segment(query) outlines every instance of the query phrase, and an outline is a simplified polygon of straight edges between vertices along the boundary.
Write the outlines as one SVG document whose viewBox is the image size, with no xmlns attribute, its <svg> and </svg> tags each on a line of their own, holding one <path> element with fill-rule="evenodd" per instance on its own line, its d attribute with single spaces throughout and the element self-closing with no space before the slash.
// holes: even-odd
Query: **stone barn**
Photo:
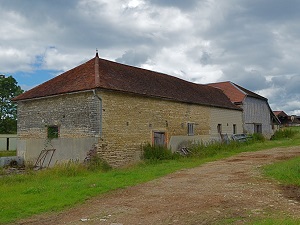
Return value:
<svg viewBox="0 0 300 225">
<path fill-rule="evenodd" d="M 126 165 L 140 160 L 143 145 L 149 144 L 166 146 L 175 151 L 184 141 L 205 141 L 213 139 L 220 139 L 220 134 L 242 133 L 242 110 L 231 102 L 227 96 L 219 89 L 205 85 L 193 83 L 168 75 L 152 71 L 125 65 L 99 58 L 98 52 L 94 58 L 16 97 L 14 101 L 18 103 L 18 135 L 17 152 L 27 160 L 35 161 L 44 149 L 55 149 L 51 154 L 51 166 L 56 162 L 71 160 L 84 160 L 89 150 L 96 148 L 99 155 L 114 167 Z"/>
</svg>

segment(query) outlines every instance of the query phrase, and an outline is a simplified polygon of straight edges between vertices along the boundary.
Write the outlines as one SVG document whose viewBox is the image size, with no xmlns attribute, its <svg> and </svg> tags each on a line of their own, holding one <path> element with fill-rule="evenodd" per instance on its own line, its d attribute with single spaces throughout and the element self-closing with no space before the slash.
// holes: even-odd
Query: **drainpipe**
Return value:
<svg viewBox="0 0 300 225">
<path fill-rule="evenodd" d="M 96 94 L 96 92 L 94 88 L 93 91 L 94 97 L 95 97 L 99 100 L 100 104 L 100 116 L 99 131 L 99 135 L 101 139 L 102 137 L 102 98 Z"/>
</svg>

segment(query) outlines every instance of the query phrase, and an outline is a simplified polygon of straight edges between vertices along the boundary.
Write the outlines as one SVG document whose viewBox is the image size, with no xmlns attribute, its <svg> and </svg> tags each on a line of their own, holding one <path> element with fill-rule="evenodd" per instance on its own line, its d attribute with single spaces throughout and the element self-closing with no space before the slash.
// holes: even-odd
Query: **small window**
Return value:
<svg viewBox="0 0 300 225">
<path fill-rule="evenodd" d="M 236 124 L 233 124 L 233 134 L 236 134 Z"/>
<path fill-rule="evenodd" d="M 188 128 L 188 134 L 189 136 L 193 136 L 194 134 L 194 123 L 189 123 L 187 124 Z"/>
<path fill-rule="evenodd" d="M 47 129 L 47 137 L 50 139 L 58 138 L 59 136 L 59 130 L 58 126 L 48 126 Z"/>
<path fill-rule="evenodd" d="M 217 126 L 217 130 L 219 134 L 222 134 L 222 124 L 218 124 Z"/>
<path fill-rule="evenodd" d="M 262 124 L 254 124 L 254 133 L 260 133 L 261 135 L 262 131 Z"/>
</svg>

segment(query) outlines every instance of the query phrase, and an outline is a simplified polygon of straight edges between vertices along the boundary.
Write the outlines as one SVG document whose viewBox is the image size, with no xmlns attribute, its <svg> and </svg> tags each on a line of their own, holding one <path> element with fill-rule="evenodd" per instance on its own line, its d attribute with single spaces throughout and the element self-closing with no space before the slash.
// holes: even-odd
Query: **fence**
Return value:
<svg viewBox="0 0 300 225">
<path fill-rule="evenodd" d="M 17 150 L 17 134 L 0 134 L 0 151 L 6 151 L 4 150 L 11 151 Z"/>
</svg>

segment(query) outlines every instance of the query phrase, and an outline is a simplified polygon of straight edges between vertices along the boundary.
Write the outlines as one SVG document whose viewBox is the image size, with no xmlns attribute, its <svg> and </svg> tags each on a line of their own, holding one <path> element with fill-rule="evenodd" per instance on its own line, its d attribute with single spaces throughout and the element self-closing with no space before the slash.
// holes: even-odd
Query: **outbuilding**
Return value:
<svg viewBox="0 0 300 225">
<path fill-rule="evenodd" d="M 271 109 L 268 102 L 268 99 L 249 90 L 241 86 L 229 81 L 223 82 L 209 84 L 209 86 L 215 87 L 221 89 L 230 99 L 233 103 L 243 109 L 243 125 L 244 133 L 249 134 L 259 133 L 263 135 L 267 138 L 271 138 L 275 131 L 279 128 L 280 122 Z"/>
<path fill-rule="evenodd" d="M 43 149 L 56 149 L 52 156 L 51 166 L 57 161 L 76 160 L 83 161 L 90 150 L 96 149 L 99 155 L 113 166 L 118 167 L 140 160 L 143 146 L 149 143 L 153 145 L 164 145 L 175 151 L 185 141 L 206 141 L 214 139 L 220 139 L 220 134 L 230 135 L 243 132 L 242 119 L 242 109 L 233 104 L 227 96 L 220 89 L 190 82 L 165 74 L 122 64 L 99 58 L 98 52 L 95 57 L 84 63 L 20 95 L 14 99 L 18 104 L 18 139 L 17 152 L 27 160 L 36 160 Z"/>
</svg>

